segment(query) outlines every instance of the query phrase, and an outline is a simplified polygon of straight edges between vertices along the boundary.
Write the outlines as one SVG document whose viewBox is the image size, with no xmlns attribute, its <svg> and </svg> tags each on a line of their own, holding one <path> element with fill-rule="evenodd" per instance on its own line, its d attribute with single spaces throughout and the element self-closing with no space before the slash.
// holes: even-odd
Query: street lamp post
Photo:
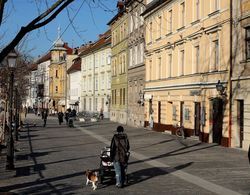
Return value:
<svg viewBox="0 0 250 195">
<path fill-rule="evenodd" d="M 7 154 L 6 169 L 10 170 L 14 169 L 14 142 L 12 132 L 12 126 L 13 108 L 13 92 L 14 74 L 14 69 L 16 65 L 16 61 L 17 55 L 15 52 L 16 51 L 11 51 L 8 55 L 7 57 L 9 69 L 10 69 L 10 74 L 9 93 L 9 115 L 9 128 L 8 135 L 7 150 Z"/>
<path fill-rule="evenodd" d="M 19 111 L 18 96 L 18 90 L 16 85 L 15 88 L 15 128 L 14 130 L 15 140 L 18 141 L 18 135 L 19 119 Z"/>
</svg>

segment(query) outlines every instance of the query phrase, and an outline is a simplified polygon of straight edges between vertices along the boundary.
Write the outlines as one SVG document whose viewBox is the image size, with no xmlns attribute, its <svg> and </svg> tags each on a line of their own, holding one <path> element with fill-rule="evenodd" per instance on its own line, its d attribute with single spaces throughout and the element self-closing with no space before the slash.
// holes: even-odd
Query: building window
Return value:
<svg viewBox="0 0 250 195">
<path fill-rule="evenodd" d="M 149 35 L 149 41 L 151 44 L 153 37 L 153 26 L 152 22 L 150 22 L 149 27 L 149 32 L 150 30 Z"/>
<path fill-rule="evenodd" d="M 133 31 L 133 24 L 134 26 L 133 17 L 133 13 L 131 11 L 130 20 L 130 33 L 134 32 Z"/>
<path fill-rule="evenodd" d="M 125 96 L 126 98 L 125 92 L 125 88 L 123 88 L 123 105 L 125 105 Z"/>
<path fill-rule="evenodd" d="M 142 5 L 140 8 L 140 26 L 144 25 L 143 24 L 144 20 L 143 16 L 141 16 L 142 12 L 143 14 L 144 8 Z"/>
<path fill-rule="evenodd" d="M 161 61 L 161 57 L 159 57 L 158 60 L 158 79 L 161 79 L 161 68 L 162 70 Z"/>
<path fill-rule="evenodd" d="M 58 70 L 56 70 L 56 74 L 55 77 L 58 78 Z"/>
<path fill-rule="evenodd" d="M 184 114 L 185 120 L 189 120 L 190 118 L 190 113 L 189 108 L 185 108 L 184 112 L 186 113 L 184 113 L 185 115 Z"/>
<path fill-rule="evenodd" d="M 217 11 L 219 8 L 219 0 L 214 0 L 214 11 Z"/>
<path fill-rule="evenodd" d="M 216 41 L 213 41 L 214 49 L 214 70 L 218 70 L 219 60 L 219 44 L 218 40 L 214 40 Z"/>
<path fill-rule="evenodd" d="M 169 16 L 169 22 L 168 20 L 169 24 L 168 29 L 169 29 L 169 33 L 173 32 L 172 31 L 172 19 L 173 21 L 172 16 L 172 10 L 169 10 L 168 14 Z"/>
<path fill-rule="evenodd" d="M 114 103 L 114 90 L 112 90 L 111 93 L 111 102 L 113 106 Z"/>
<path fill-rule="evenodd" d="M 180 22 L 181 26 L 179 27 L 183 27 L 185 24 L 185 2 L 183 2 L 179 5 L 181 6 L 181 10 L 180 14 L 181 12 L 181 18 L 180 16 L 181 21 Z"/>
<path fill-rule="evenodd" d="M 86 98 L 84 98 L 84 104 L 83 102 L 84 106 L 82 107 L 84 107 L 84 111 L 86 111 Z"/>
<path fill-rule="evenodd" d="M 149 60 L 149 64 L 148 77 L 149 82 L 151 80 L 151 76 L 152 66 L 152 60 Z"/>
<path fill-rule="evenodd" d="M 129 50 L 129 60 L 130 58 L 129 63 L 130 68 L 133 64 L 133 52 L 131 47 Z"/>
<path fill-rule="evenodd" d="M 180 53 L 180 57 L 179 72 L 179 76 L 183 75 L 184 73 L 184 59 L 185 61 L 184 56 L 185 55 L 184 50 L 181 50 Z"/>
<path fill-rule="evenodd" d="M 58 86 L 55 86 L 55 92 L 58 93 Z"/>
<path fill-rule="evenodd" d="M 172 54 L 168 54 L 168 77 L 171 77 L 172 75 Z"/>
<path fill-rule="evenodd" d="M 196 0 L 195 7 L 196 5 L 196 20 L 199 20 L 200 16 L 200 0 Z"/>
<path fill-rule="evenodd" d="M 138 14 L 136 10 L 134 14 L 135 14 L 134 20 L 134 24 L 136 30 L 138 27 Z"/>
<path fill-rule="evenodd" d="M 158 16 L 158 26 L 157 24 L 158 28 L 158 38 L 162 38 L 161 37 L 162 31 L 161 33 L 162 27 L 162 17 L 160 16 Z"/>
<path fill-rule="evenodd" d="M 126 71 L 127 66 L 126 65 L 126 54 L 123 54 L 123 73 L 127 72 Z"/>
<path fill-rule="evenodd" d="M 98 98 L 95 98 L 95 111 L 97 111 L 98 105 Z"/>
<path fill-rule="evenodd" d="M 89 99 L 89 111 L 91 111 L 92 105 L 92 101 L 90 97 Z"/>
<path fill-rule="evenodd" d="M 99 86 L 98 85 L 98 78 L 96 74 L 95 85 L 95 90 L 98 90 Z"/>
<path fill-rule="evenodd" d="M 123 98 L 122 92 L 123 92 L 121 88 L 120 90 L 120 105 L 122 105 L 122 96 Z"/>
<path fill-rule="evenodd" d="M 127 25 L 125 21 L 123 24 L 123 26 L 124 34 L 123 32 L 124 38 L 127 37 Z"/>
<path fill-rule="evenodd" d="M 177 116 L 176 107 L 177 106 L 173 105 L 172 110 L 173 111 L 172 114 L 172 120 L 175 121 L 176 121 Z"/>
<path fill-rule="evenodd" d="M 195 54 L 194 59 L 195 57 L 194 68 L 193 73 L 195 73 L 199 72 L 199 67 L 198 69 L 199 65 L 200 51 L 200 50 L 199 46 L 195 46 Z"/>
<path fill-rule="evenodd" d="M 144 42 L 140 44 L 140 53 L 141 51 L 140 56 L 140 62 L 143 63 L 144 61 Z"/>
<path fill-rule="evenodd" d="M 246 59 L 249 60 L 250 58 L 250 27 L 246 28 Z"/>
<path fill-rule="evenodd" d="M 117 92 L 116 94 L 117 90 L 115 88 L 114 95 L 114 104 L 118 103 L 117 102 L 116 99 L 117 101 Z"/>
</svg>

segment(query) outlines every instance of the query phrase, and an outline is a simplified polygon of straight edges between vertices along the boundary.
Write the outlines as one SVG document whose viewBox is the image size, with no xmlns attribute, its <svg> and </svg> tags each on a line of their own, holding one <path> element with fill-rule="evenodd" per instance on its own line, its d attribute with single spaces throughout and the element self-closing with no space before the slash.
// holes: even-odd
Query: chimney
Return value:
<svg viewBox="0 0 250 195">
<path fill-rule="evenodd" d="M 125 7 L 124 2 L 123 0 L 119 0 L 117 3 L 118 12 L 120 12 L 124 10 L 124 5 Z"/>
</svg>

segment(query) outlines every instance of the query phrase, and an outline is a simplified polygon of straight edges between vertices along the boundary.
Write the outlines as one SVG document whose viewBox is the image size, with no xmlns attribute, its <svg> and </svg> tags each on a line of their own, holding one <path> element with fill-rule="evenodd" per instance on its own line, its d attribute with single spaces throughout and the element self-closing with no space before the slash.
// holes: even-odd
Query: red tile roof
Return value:
<svg viewBox="0 0 250 195">
<path fill-rule="evenodd" d="M 68 74 L 79 71 L 81 71 L 81 58 L 79 57 L 76 58 L 72 61 L 74 61 L 72 65 L 71 66 L 67 71 Z"/>
<path fill-rule="evenodd" d="M 79 56 L 86 55 L 91 52 L 95 51 L 107 45 L 111 44 L 111 31 L 109 30 L 104 33 L 105 34 L 99 35 L 99 39 L 95 42 L 88 45 L 87 44 L 87 48 L 80 52 L 79 51 Z"/>
<path fill-rule="evenodd" d="M 64 43 L 63 47 L 66 49 L 67 49 L 67 54 L 69 55 L 73 54 L 73 49 L 68 46 L 68 43 Z"/>
<path fill-rule="evenodd" d="M 39 64 L 43 62 L 47 61 L 51 59 L 51 52 L 48 53 L 41 57 L 35 62 L 38 64 Z"/>
</svg>

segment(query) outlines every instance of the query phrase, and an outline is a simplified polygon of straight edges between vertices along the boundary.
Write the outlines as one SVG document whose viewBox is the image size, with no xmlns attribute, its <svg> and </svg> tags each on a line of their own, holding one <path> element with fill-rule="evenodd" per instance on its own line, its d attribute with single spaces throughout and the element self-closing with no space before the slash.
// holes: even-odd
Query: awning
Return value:
<svg viewBox="0 0 250 195">
<path fill-rule="evenodd" d="M 65 100 L 59 100 L 58 105 L 65 105 Z"/>
</svg>

